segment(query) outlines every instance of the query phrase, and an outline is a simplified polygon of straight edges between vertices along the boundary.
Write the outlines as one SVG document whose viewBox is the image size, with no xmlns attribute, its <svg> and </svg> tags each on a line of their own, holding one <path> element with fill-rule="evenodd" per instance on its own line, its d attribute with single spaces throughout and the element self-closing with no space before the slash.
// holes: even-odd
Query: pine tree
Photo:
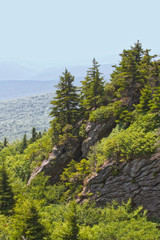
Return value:
<svg viewBox="0 0 160 240">
<path fill-rule="evenodd" d="M 14 228 L 13 239 L 21 239 L 34 240 L 38 240 L 49 239 L 48 235 L 46 232 L 45 227 L 41 224 L 40 217 L 38 213 L 37 209 L 35 205 L 35 201 L 30 202 L 29 200 L 24 200 L 22 206 L 22 203 L 18 204 L 17 205 L 15 209 L 14 222 Z"/>
<path fill-rule="evenodd" d="M 100 66 L 96 60 L 95 61 L 95 57 L 92 62 L 93 64 L 92 68 L 89 68 L 87 75 L 84 81 L 82 81 L 81 94 L 82 103 L 82 107 L 86 110 L 88 110 L 95 109 L 101 105 L 103 101 L 104 91 L 104 84 L 103 77 L 101 77 L 101 73 L 99 71 L 99 66 Z"/>
<path fill-rule="evenodd" d="M 72 201 L 70 204 L 69 212 L 66 220 L 68 221 L 70 229 L 70 233 L 71 233 L 69 238 L 70 240 L 74 240 L 78 239 L 79 225 L 78 227 L 77 218 L 77 206 L 75 201 Z"/>
<path fill-rule="evenodd" d="M 68 207 L 67 211 L 65 215 L 66 215 L 64 219 L 65 220 L 64 224 L 62 224 L 61 228 L 57 230 L 55 237 L 55 239 L 73 240 L 76 240 L 80 238 L 78 238 L 79 228 L 78 223 L 77 204 L 75 201 L 71 201 Z"/>
<path fill-rule="evenodd" d="M 27 137 L 25 133 L 20 147 L 20 153 L 22 154 L 27 147 L 28 143 L 27 142 Z"/>
<path fill-rule="evenodd" d="M 39 140 L 42 136 L 42 134 L 40 130 L 37 136 L 37 137 Z"/>
<path fill-rule="evenodd" d="M 156 87 L 154 90 L 153 95 L 152 93 L 152 98 L 149 102 L 150 111 L 153 112 L 155 112 L 160 111 L 160 87 Z"/>
<path fill-rule="evenodd" d="M 56 122 L 57 122 L 61 125 L 60 126 L 61 131 L 63 127 L 68 124 L 73 124 L 77 121 L 79 114 L 79 97 L 78 95 L 76 86 L 73 85 L 74 78 L 66 68 L 65 71 L 61 77 L 60 75 L 60 80 L 57 86 L 58 89 L 56 91 L 56 97 L 53 98 L 55 99 L 51 101 L 52 106 L 53 104 L 52 110 L 50 114 L 52 117 L 56 118 Z M 53 120 L 53 124 L 55 121 L 55 120 Z"/>
<path fill-rule="evenodd" d="M 151 86 L 146 85 L 145 88 L 144 87 L 141 91 L 140 101 L 138 105 L 136 105 L 136 108 L 138 112 L 147 113 L 150 109 L 150 102 L 152 98 L 152 91 L 150 87 Z"/>
<path fill-rule="evenodd" d="M 11 186 L 10 185 L 8 177 L 6 171 L 5 165 L 3 164 L 4 165 L 0 167 L 0 210 L 1 214 L 9 215 L 14 205 L 14 197 Z"/>
<path fill-rule="evenodd" d="M 152 65 L 153 65 L 151 72 L 151 79 L 154 79 L 155 85 L 155 87 L 159 87 L 160 85 L 160 61 L 154 61 Z"/>
<path fill-rule="evenodd" d="M 7 147 L 8 143 L 7 138 L 5 136 L 3 146 L 6 147 Z"/>
<path fill-rule="evenodd" d="M 35 142 L 37 139 L 37 135 L 36 128 L 34 126 L 32 129 L 32 136 L 30 140 L 31 143 Z"/>
<path fill-rule="evenodd" d="M 111 80 L 116 90 L 120 93 L 119 97 L 126 98 L 126 96 L 129 100 L 128 99 L 128 104 L 132 110 L 134 104 L 136 104 L 139 102 L 140 92 L 147 82 L 146 82 L 148 71 L 151 65 L 151 62 L 152 56 L 149 55 L 149 50 L 144 51 L 140 42 L 138 40 L 136 44 L 128 50 L 124 50 L 122 54 L 120 54 L 121 58 L 121 62 L 120 62 L 119 66 L 113 66 L 115 67 L 115 71 L 111 74 Z"/>
</svg>

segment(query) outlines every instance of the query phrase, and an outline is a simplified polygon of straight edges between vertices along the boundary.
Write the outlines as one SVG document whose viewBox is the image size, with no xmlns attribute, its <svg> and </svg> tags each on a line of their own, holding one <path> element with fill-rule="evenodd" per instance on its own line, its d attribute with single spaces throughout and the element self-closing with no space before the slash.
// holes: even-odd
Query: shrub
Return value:
<svg viewBox="0 0 160 240">
<path fill-rule="evenodd" d="M 158 137 L 157 129 L 160 125 L 159 118 L 156 114 L 149 114 L 144 116 L 140 116 L 138 120 L 131 125 L 126 129 L 119 128 L 114 129 L 108 138 L 105 138 L 94 147 L 92 148 L 90 153 L 89 160 L 92 166 L 97 168 L 104 163 L 104 161 L 116 160 L 118 161 L 123 160 L 128 161 L 126 160 L 131 160 L 135 158 L 145 157 L 149 157 L 153 153 L 154 153 L 157 147 L 156 144 Z"/>
</svg>

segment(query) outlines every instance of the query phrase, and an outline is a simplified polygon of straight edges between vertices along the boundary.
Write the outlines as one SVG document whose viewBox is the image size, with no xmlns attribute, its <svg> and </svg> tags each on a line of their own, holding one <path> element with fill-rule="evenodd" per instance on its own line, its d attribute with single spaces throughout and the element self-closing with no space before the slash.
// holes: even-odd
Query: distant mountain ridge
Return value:
<svg viewBox="0 0 160 240">
<path fill-rule="evenodd" d="M 47 80 L 52 80 L 59 79 L 59 76 L 64 72 L 65 68 L 61 67 L 62 68 L 49 68 L 41 72 L 40 72 L 31 78 L 29 79 L 32 80 L 38 80 L 42 81 Z M 83 80 L 86 75 L 86 73 L 90 66 L 68 66 L 70 67 L 66 67 L 70 73 L 74 76 L 75 76 L 75 80 Z M 109 64 L 103 64 L 100 66 L 100 70 L 101 72 L 104 76 L 105 80 L 109 80 L 111 74 L 113 69 L 111 65 Z"/>
<path fill-rule="evenodd" d="M 52 67 L 42 70 L 38 70 L 27 67 L 17 63 L 11 62 L 1 62 L 0 65 L 0 81 L 7 80 L 36 80 L 41 81 L 56 80 L 56 82 L 63 71 L 64 73 L 65 67 Z M 66 66 L 66 67 L 71 73 L 73 75 L 78 78 L 84 78 L 88 69 L 91 66 L 84 66 L 78 65 L 80 66 Z M 108 80 L 112 71 L 112 66 L 109 64 L 102 64 L 100 68 L 100 70 L 104 75 L 107 81 Z"/>
<path fill-rule="evenodd" d="M 17 63 L 11 62 L 1 62 L 0 65 L 0 81 L 7 80 L 26 80 L 31 78 L 37 71 L 33 69 L 29 68 Z"/>
<path fill-rule="evenodd" d="M 43 71 L 39 72 L 23 66 L 19 64 L 9 62 L 0 63 L 0 100 L 8 100 L 20 98 L 44 93 L 55 92 L 55 86 L 57 85 L 60 76 L 65 69 L 65 67 L 59 67 L 49 68 Z M 87 71 L 90 66 L 70 66 L 67 68 L 75 78 L 75 85 L 79 86 L 81 85 L 80 81 L 84 79 Z M 111 65 L 107 64 L 100 65 L 100 70 L 104 77 L 104 80 L 109 80 L 112 69 Z"/>
</svg>

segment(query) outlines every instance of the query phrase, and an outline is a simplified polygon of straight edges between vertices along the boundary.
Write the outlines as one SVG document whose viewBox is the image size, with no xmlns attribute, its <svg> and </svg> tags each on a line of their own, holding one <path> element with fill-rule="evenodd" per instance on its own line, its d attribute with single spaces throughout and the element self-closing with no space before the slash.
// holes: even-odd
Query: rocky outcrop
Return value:
<svg viewBox="0 0 160 240">
<path fill-rule="evenodd" d="M 112 118 L 111 119 L 105 122 L 101 123 L 87 122 L 86 127 L 87 138 L 82 142 L 82 156 L 83 158 L 87 157 L 90 147 L 94 145 L 96 142 L 104 137 L 107 137 L 115 126 L 116 126 L 115 120 L 116 119 Z"/>
<path fill-rule="evenodd" d="M 136 206 L 143 205 L 144 209 L 147 209 L 150 217 L 156 217 L 160 218 L 160 153 L 156 153 L 152 158 L 148 159 L 134 160 L 128 163 L 122 163 L 118 164 L 114 163 L 111 163 L 107 165 L 97 173 L 97 175 L 88 180 L 84 189 L 81 195 L 80 201 L 83 201 L 92 195 L 93 196 L 89 198 L 96 200 L 97 205 L 103 205 L 116 199 L 118 202 L 127 201 L 130 197 L 133 205 Z"/>
<path fill-rule="evenodd" d="M 35 169 L 32 173 L 28 182 L 28 186 L 31 183 L 32 179 L 36 177 L 36 175 L 40 173 L 41 172 L 43 172 L 50 177 L 49 179 L 51 184 L 53 184 L 59 181 L 60 179 L 60 175 L 62 174 L 63 170 L 72 159 L 79 159 L 81 155 L 81 145 L 79 141 L 75 138 L 71 138 L 73 139 L 68 139 L 68 141 L 64 144 L 63 145 L 58 147 L 54 147 L 52 152 L 47 160 L 43 160 L 40 166 L 35 168 Z"/>
<path fill-rule="evenodd" d="M 30 178 L 28 182 L 28 186 L 29 185 L 32 179 L 36 177 L 36 175 L 43 171 L 45 174 L 50 176 L 50 183 L 53 184 L 59 181 L 60 177 L 61 173 L 62 175 L 63 170 L 72 159 L 79 161 L 83 158 L 87 157 L 90 147 L 94 145 L 97 141 L 101 139 L 105 136 L 108 136 L 112 129 L 115 125 L 115 121 L 114 119 L 110 119 L 110 120 L 104 123 L 91 123 L 88 121 L 86 125 L 86 129 L 87 137 L 85 140 L 81 139 L 73 138 L 67 139 L 67 140 L 63 145 L 58 147 L 54 147 L 52 153 L 51 153 L 49 158 L 44 160 L 39 167 L 36 167 L 34 171 L 32 173 Z"/>
</svg>

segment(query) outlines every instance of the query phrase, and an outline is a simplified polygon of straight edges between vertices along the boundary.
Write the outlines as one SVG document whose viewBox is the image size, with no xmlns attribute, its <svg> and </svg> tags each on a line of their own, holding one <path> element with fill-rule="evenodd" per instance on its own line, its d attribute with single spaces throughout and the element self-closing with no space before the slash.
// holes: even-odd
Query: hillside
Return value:
<svg viewBox="0 0 160 240">
<path fill-rule="evenodd" d="M 53 93 L 46 93 L 48 94 L 37 95 L 30 97 L 15 99 L 17 100 L 0 101 L 0 109 L 1 113 L 0 118 L 0 140 L 3 140 L 5 136 L 9 141 L 12 141 L 17 139 L 21 139 L 25 133 L 26 133 L 29 138 L 31 135 L 31 131 L 33 127 L 36 127 L 37 131 L 44 131 L 44 129 L 48 129 L 49 125 L 50 117 L 49 118 L 50 108 L 50 101 L 51 101 L 53 97 Z"/>
<path fill-rule="evenodd" d="M 143 50 L 141 44 L 138 40 L 131 49 L 122 51 L 120 64 L 114 67 L 110 82 L 105 83 L 100 71 L 98 62 L 94 59 L 79 90 L 74 84 L 74 76 L 66 69 L 59 80 L 55 96 L 50 105 L 51 115 L 50 129 L 39 137 L 35 136 L 32 132 L 32 138 L 11 144 L 1 144 L 0 159 L 0 219 L 2 223 L 0 227 L 0 238 L 12 240 L 20 239 L 75 240 L 122 240 L 126 239 L 141 240 L 160 240 L 160 234 L 159 226 L 160 210 L 159 192 L 160 188 L 160 67 L 159 60 L 155 61 L 155 56 L 151 56 L 149 49 Z"/>
</svg>

